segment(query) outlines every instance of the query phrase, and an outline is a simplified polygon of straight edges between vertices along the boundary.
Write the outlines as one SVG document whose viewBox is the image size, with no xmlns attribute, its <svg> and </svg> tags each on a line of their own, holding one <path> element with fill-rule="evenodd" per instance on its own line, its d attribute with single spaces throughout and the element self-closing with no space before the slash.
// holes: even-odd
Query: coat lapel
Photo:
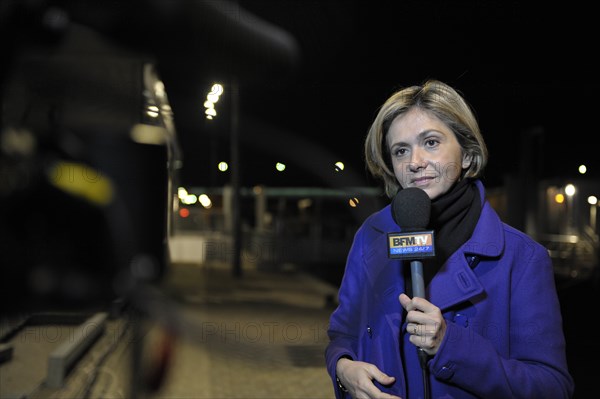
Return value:
<svg viewBox="0 0 600 399">
<path fill-rule="evenodd" d="M 453 306 L 471 299 L 483 293 L 484 289 L 477 276 L 467 260 L 467 256 L 476 256 L 482 258 L 495 258 L 501 255 L 504 249 L 504 238 L 502 224 L 499 218 L 486 200 L 483 207 L 480 218 L 471 238 L 457 251 L 452 255 L 434 277 L 427 288 L 429 301 L 439 307 L 443 312 Z"/>
<path fill-rule="evenodd" d="M 467 301 L 472 298 L 483 293 L 484 289 L 478 278 L 470 267 L 463 252 L 459 251 L 450 257 L 446 263 L 438 272 L 431 281 L 427 289 L 428 300 L 440 308 L 443 312 L 447 309 L 459 303 Z"/>
</svg>

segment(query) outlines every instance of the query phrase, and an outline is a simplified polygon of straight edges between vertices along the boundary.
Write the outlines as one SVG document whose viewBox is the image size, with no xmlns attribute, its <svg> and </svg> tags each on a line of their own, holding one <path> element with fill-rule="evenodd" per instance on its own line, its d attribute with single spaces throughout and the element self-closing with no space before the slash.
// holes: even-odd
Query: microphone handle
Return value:
<svg viewBox="0 0 600 399">
<path fill-rule="evenodd" d="M 418 297 L 425 298 L 425 291 L 423 273 L 423 266 L 421 261 L 417 260 L 412 260 L 410 264 L 411 266 L 411 274 L 413 297 Z M 419 361 L 423 374 L 424 389 L 425 397 L 426 399 L 430 398 L 428 369 L 427 364 L 429 356 L 423 348 L 416 346 Z"/>
<path fill-rule="evenodd" d="M 413 297 L 418 297 L 425 298 L 425 292 L 423 272 L 423 266 L 421 261 L 417 260 L 412 260 L 410 263 L 411 269 L 412 291 Z"/>
<path fill-rule="evenodd" d="M 413 297 L 418 297 L 425 298 L 425 291 L 423 273 L 423 266 L 421 261 L 417 260 L 412 260 L 410 264 L 411 266 L 411 275 L 412 285 Z M 420 363 L 424 371 L 427 367 L 428 356 L 422 347 L 417 347 L 417 350 Z"/>
</svg>

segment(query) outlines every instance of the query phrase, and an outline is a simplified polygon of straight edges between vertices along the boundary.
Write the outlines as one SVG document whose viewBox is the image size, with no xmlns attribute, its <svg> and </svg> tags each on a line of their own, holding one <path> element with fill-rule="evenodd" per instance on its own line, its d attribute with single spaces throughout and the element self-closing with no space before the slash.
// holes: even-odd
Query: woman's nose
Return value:
<svg viewBox="0 0 600 399">
<path fill-rule="evenodd" d="M 417 149 L 415 149 L 412 153 L 409 163 L 409 169 L 414 172 L 415 171 L 426 168 L 427 164 L 427 162 L 423 155 L 421 151 Z"/>
</svg>

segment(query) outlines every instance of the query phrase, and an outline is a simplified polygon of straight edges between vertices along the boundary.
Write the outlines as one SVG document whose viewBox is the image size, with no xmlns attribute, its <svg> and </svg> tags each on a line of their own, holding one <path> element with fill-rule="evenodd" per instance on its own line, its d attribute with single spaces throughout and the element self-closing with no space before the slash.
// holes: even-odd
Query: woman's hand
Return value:
<svg viewBox="0 0 600 399">
<path fill-rule="evenodd" d="M 429 355 L 435 355 L 438 350 L 446 331 L 446 322 L 441 313 L 440 309 L 425 299 L 418 297 L 411 298 L 404 294 L 400 294 L 399 299 L 400 303 L 407 312 L 407 331 L 410 335 L 410 342 L 424 350 Z"/>
<path fill-rule="evenodd" d="M 367 399 L 402 399 L 396 396 L 381 392 L 374 384 L 373 379 L 383 385 L 389 385 L 395 381 L 395 377 L 389 376 L 378 369 L 375 365 L 360 361 L 354 361 L 347 358 L 342 358 L 337 362 L 336 369 L 336 374 L 343 386 L 347 389 L 349 394 L 354 398 Z"/>
</svg>

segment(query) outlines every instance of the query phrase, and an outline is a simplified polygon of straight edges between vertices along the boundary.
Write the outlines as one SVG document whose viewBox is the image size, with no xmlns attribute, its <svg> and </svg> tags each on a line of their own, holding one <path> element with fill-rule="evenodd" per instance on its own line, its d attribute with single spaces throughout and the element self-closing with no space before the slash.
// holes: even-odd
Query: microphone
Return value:
<svg viewBox="0 0 600 399">
<path fill-rule="evenodd" d="M 434 237 L 433 230 L 425 230 L 429 223 L 431 210 L 431 200 L 425 191 L 416 187 L 409 187 L 398 192 L 393 199 L 391 208 L 394 221 L 402 228 L 400 233 L 388 233 L 388 257 L 410 260 L 413 297 L 425 297 L 425 292 L 422 261 L 419 259 L 435 256 Z"/>
<path fill-rule="evenodd" d="M 412 287 L 413 297 L 420 297 L 425 298 L 425 292 L 423 272 L 422 258 L 435 256 L 434 237 L 433 230 L 425 230 L 429 223 L 431 210 L 431 200 L 425 191 L 416 187 L 401 189 L 392 200 L 391 208 L 394 221 L 401 227 L 401 232 L 388 233 L 388 254 L 389 258 L 410 260 Z M 418 346 L 418 354 L 421 366 L 425 373 L 428 354 Z"/>
</svg>

